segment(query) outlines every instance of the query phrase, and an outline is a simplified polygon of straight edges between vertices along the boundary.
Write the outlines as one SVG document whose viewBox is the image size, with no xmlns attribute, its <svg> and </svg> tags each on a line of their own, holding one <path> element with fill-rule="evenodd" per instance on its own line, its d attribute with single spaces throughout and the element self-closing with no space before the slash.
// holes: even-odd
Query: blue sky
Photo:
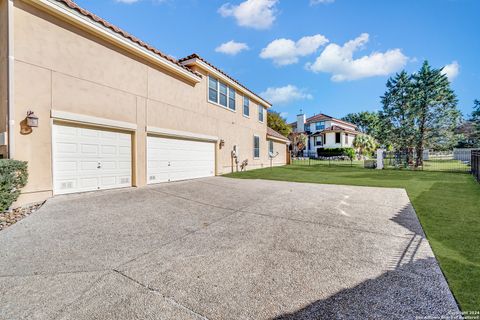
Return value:
<svg viewBox="0 0 480 320">
<path fill-rule="evenodd" d="M 380 110 L 381 106 L 379 97 L 383 94 L 388 77 L 403 69 L 414 73 L 425 59 L 438 68 L 445 66 L 459 100 L 459 108 L 465 115 L 471 112 L 474 98 L 480 99 L 480 0 L 232 0 L 77 0 L 78 4 L 170 55 L 180 58 L 195 52 L 237 79 L 255 92 L 274 102 L 274 110 L 281 112 L 291 121 L 302 108 L 309 116 L 321 112 L 339 118 L 351 112 Z"/>
</svg>

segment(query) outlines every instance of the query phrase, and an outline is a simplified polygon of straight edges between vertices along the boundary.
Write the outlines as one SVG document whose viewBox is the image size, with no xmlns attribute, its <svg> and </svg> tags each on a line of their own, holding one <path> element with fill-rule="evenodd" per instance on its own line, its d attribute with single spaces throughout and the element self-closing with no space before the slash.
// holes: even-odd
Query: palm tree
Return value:
<svg viewBox="0 0 480 320">
<path fill-rule="evenodd" d="M 353 142 L 353 146 L 358 150 L 360 155 L 363 156 L 370 155 L 375 151 L 377 147 L 377 143 L 374 138 L 366 134 L 360 134 L 355 137 L 355 138 Z"/>
</svg>

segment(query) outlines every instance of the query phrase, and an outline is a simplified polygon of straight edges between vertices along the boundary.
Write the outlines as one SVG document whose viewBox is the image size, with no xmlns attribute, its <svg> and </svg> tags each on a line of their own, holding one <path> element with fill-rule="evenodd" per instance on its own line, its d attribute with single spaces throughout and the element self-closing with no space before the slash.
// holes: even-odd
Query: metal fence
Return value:
<svg viewBox="0 0 480 320">
<path fill-rule="evenodd" d="M 406 152 L 404 151 L 394 151 L 386 152 L 384 158 L 384 168 L 389 169 L 417 170 L 428 171 L 458 172 L 462 172 L 466 173 L 471 172 L 471 150 L 463 150 L 459 151 L 455 150 L 447 151 L 436 151 L 424 150 L 422 159 L 418 158 L 415 151 Z"/>
<path fill-rule="evenodd" d="M 472 174 L 476 177 L 477 181 L 479 181 L 480 183 L 480 150 L 472 150 L 471 153 L 471 170 Z"/>
<path fill-rule="evenodd" d="M 347 155 L 327 156 L 319 156 L 317 152 L 311 152 L 303 151 L 300 156 L 296 156 L 292 155 L 291 160 L 292 165 L 317 166 L 330 166 L 359 167 L 363 167 L 364 163 L 364 160 L 350 159 Z"/>
</svg>

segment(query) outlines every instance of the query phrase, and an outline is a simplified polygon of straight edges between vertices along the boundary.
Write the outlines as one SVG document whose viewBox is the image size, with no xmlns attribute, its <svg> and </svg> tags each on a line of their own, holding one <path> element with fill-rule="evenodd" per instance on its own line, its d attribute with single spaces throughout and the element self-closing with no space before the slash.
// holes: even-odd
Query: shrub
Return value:
<svg viewBox="0 0 480 320">
<path fill-rule="evenodd" d="M 0 212 L 7 210 L 11 206 L 13 202 L 17 200 L 20 193 L 20 189 L 26 185 L 28 177 L 27 162 L 20 161 L 16 160 L 4 159 L 0 159 Z"/>
<path fill-rule="evenodd" d="M 323 157 L 329 157 L 344 156 L 348 156 L 352 160 L 355 156 L 355 150 L 352 148 L 324 148 L 322 149 L 318 149 L 318 156 Z"/>
</svg>

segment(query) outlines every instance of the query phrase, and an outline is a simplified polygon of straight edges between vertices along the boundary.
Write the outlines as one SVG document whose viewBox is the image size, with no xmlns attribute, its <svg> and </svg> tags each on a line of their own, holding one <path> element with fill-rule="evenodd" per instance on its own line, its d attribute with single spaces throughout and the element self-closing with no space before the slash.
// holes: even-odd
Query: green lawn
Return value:
<svg viewBox="0 0 480 320">
<path fill-rule="evenodd" d="M 263 179 L 302 182 L 384 187 L 398 187 L 406 189 L 452 291 L 464 311 L 480 310 L 480 186 L 471 175 L 464 173 L 432 172 L 426 171 L 384 170 L 363 169 L 357 167 L 313 165 L 292 165 L 281 167 L 255 170 L 227 175 L 234 178 L 255 179 Z"/>
</svg>

